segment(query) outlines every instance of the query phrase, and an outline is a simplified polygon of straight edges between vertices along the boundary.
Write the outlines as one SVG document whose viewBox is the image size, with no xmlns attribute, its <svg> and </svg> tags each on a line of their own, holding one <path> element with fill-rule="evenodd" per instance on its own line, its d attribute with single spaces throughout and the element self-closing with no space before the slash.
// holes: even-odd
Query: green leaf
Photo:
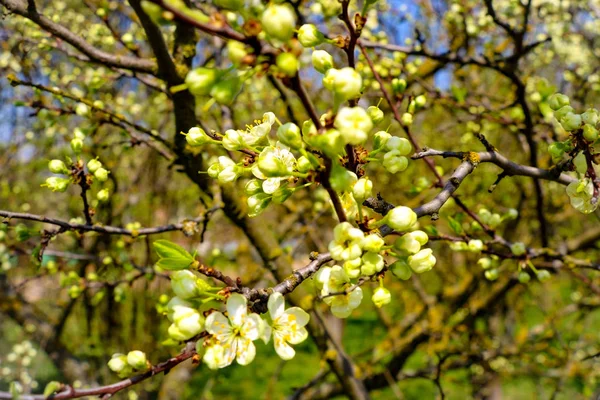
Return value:
<svg viewBox="0 0 600 400">
<path fill-rule="evenodd" d="M 186 269 L 193 263 L 193 259 L 184 258 L 180 257 L 171 257 L 167 258 L 161 258 L 155 265 L 165 270 L 175 271 L 180 270 Z"/>
<path fill-rule="evenodd" d="M 170 258 L 177 259 L 185 259 L 189 260 L 188 266 L 194 259 L 193 256 L 182 247 L 174 243 L 167 240 L 158 240 L 153 243 L 153 246 L 158 255 L 162 259 Z"/>
<path fill-rule="evenodd" d="M 464 233 L 461 223 L 452 217 L 448 217 L 449 226 L 456 234 L 461 235 Z"/>
</svg>

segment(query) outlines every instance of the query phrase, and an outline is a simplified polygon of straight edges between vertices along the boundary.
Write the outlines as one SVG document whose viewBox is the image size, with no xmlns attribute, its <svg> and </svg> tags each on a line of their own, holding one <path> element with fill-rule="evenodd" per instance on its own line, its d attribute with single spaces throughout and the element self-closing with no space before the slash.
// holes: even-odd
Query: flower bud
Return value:
<svg viewBox="0 0 600 400">
<path fill-rule="evenodd" d="M 245 187 L 245 191 L 248 196 L 262 192 L 262 182 L 257 179 L 251 179 L 246 183 Z"/>
<path fill-rule="evenodd" d="M 385 244 L 384 240 L 379 234 L 375 233 L 371 233 L 362 239 L 361 244 L 361 248 L 365 251 L 376 253 L 378 253 Z"/>
<path fill-rule="evenodd" d="M 398 278 L 402 280 L 409 280 L 412 275 L 412 271 L 406 259 L 402 258 L 391 264 L 389 268 L 394 275 Z"/>
<path fill-rule="evenodd" d="M 368 132 L 372 129 L 373 123 L 364 108 L 358 107 L 345 107 L 340 110 L 336 116 L 334 123 L 334 125 L 340 132 L 345 143 L 355 145 L 365 143 L 368 137 Z"/>
<path fill-rule="evenodd" d="M 397 150 L 388 151 L 384 156 L 382 164 L 387 171 L 392 174 L 406 170 L 408 166 L 408 159 L 405 157 L 400 155 L 400 152 Z"/>
<path fill-rule="evenodd" d="M 280 126 L 277 131 L 277 136 L 280 142 L 292 149 L 297 150 L 303 147 L 303 142 L 301 136 L 300 128 L 296 124 L 292 123 L 287 123 Z"/>
<path fill-rule="evenodd" d="M 402 94 L 406 90 L 407 84 L 406 80 L 396 78 L 392 80 L 392 89 L 395 94 Z"/>
<path fill-rule="evenodd" d="M 53 177 L 49 177 L 42 186 L 48 187 L 50 189 L 54 192 L 64 192 L 67 190 L 70 183 L 70 179 L 66 178 Z"/>
<path fill-rule="evenodd" d="M 492 267 L 494 263 L 493 264 L 493 260 L 487 257 L 483 257 L 478 260 L 477 263 L 482 269 L 488 269 Z"/>
<path fill-rule="evenodd" d="M 367 177 L 363 177 L 358 180 L 354 185 L 352 192 L 354 197 L 359 204 L 362 204 L 363 201 L 372 195 L 372 191 L 373 185 L 372 181 Z"/>
<path fill-rule="evenodd" d="M 294 54 L 285 52 L 279 54 L 276 58 L 276 64 L 280 71 L 284 74 L 289 77 L 294 77 L 297 73 L 299 68 L 299 64 L 298 60 Z"/>
<path fill-rule="evenodd" d="M 372 296 L 372 300 L 375 306 L 379 308 L 390 303 L 391 301 L 391 295 L 389 290 L 383 287 L 377 287 L 374 291 L 373 295 Z"/>
<path fill-rule="evenodd" d="M 559 121 L 565 116 L 569 113 L 571 113 L 575 110 L 570 106 L 565 106 L 556 111 L 554 113 L 555 118 Z"/>
<path fill-rule="evenodd" d="M 102 163 L 97 159 L 92 159 L 87 163 L 87 167 L 90 172 L 93 173 L 97 171 L 98 169 L 102 167 Z"/>
<path fill-rule="evenodd" d="M 307 157 L 303 156 L 302 156 L 298 158 L 297 163 L 297 168 L 300 173 L 305 173 L 313 169 L 313 167 L 310 161 Z"/>
<path fill-rule="evenodd" d="M 197 284 L 198 277 L 192 272 L 188 270 L 179 270 L 171 275 L 171 286 L 177 297 L 184 299 L 190 299 L 202 295 Z"/>
<path fill-rule="evenodd" d="M 596 126 L 600 118 L 600 116 L 598 110 L 593 108 L 589 108 L 591 109 L 586 110 L 581 116 L 584 123 L 590 125 L 594 128 Z"/>
<path fill-rule="evenodd" d="M 411 208 L 403 206 L 398 206 L 388 212 L 388 214 L 384 217 L 385 223 L 393 229 L 397 231 L 405 231 L 409 229 L 416 223 L 417 219 L 417 215 Z"/>
<path fill-rule="evenodd" d="M 234 40 L 229 40 L 227 44 L 228 57 L 231 61 L 233 65 L 238 66 L 242 63 L 243 59 L 249 54 L 244 43 L 238 42 Z M 238 0 L 233 0 L 236 1 Z"/>
<path fill-rule="evenodd" d="M 315 50 L 312 54 L 312 63 L 315 70 L 323 74 L 325 74 L 329 69 L 333 68 L 333 58 L 327 51 L 323 50 Z"/>
<path fill-rule="evenodd" d="M 282 204 L 283 203 L 293 194 L 293 190 L 290 189 L 285 187 L 281 187 L 275 191 L 272 195 L 272 199 L 274 203 L 278 204 Z"/>
<path fill-rule="evenodd" d="M 294 11 L 288 4 L 277 4 L 271 3 L 265 10 L 262 15 L 261 20 L 263 30 L 270 36 L 284 42 L 288 41 L 293 36 L 296 24 L 296 16 Z"/>
<path fill-rule="evenodd" d="M 98 168 L 94 173 L 94 176 L 98 181 L 103 182 L 107 181 L 109 172 L 104 168 L 100 167 L 102 168 Z"/>
<path fill-rule="evenodd" d="M 56 159 L 49 161 L 48 167 L 50 171 L 51 172 L 55 174 L 68 174 L 69 172 L 64 162 L 60 160 Z"/>
<path fill-rule="evenodd" d="M 548 147 L 548 151 L 551 156 L 553 160 L 560 160 L 563 156 L 565 152 L 563 147 L 561 143 L 557 142 L 552 142 Z"/>
<path fill-rule="evenodd" d="M 413 255 L 408 257 L 408 263 L 411 269 L 416 273 L 422 273 L 431 270 L 436 263 L 436 258 L 432 254 L 432 249 L 424 249 Z"/>
<path fill-rule="evenodd" d="M 514 242 L 510 247 L 510 249 L 513 255 L 518 256 L 520 256 L 526 253 L 526 248 L 523 242 Z"/>
<path fill-rule="evenodd" d="M 257 164 L 258 168 L 265 176 L 270 177 L 283 177 L 287 176 L 292 172 L 288 166 L 282 158 L 277 156 L 277 155 L 274 151 L 264 150 L 259 156 Z"/>
<path fill-rule="evenodd" d="M 103 189 L 99 191 L 98 192 L 96 196 L 96 197 L 99 202 L 104 202 L 108 201 L 110 197 L 110 193 L 108 189 Z"/>
<path fill-rule="evenodd" d="M 135 370 L 142 371 L 148 369 L 148 366 L 146 354 L 144 352 L 137 350 L 133 350 L 135 351 L 130 351 L 127 355 L 126 359 L 128 364 Z"/>
<path fill-rule="evenodd" d="M 423 94 L 419 95 L 414 99 L 415 106 L 417 110 L 423 108 L 426 104 L 426 100 L 427 102 L 426 96 Z"/>
<path fill-rule="evenodd" d="M 248 216 L 253 217 L 257 216 L 263 212 L 270 203 L 272 198 L 271 195 L 264 193 L 258 193 L 249 197 L 247 201 L 248 209 Z"/>
<path fill-rule="evenodd" d="M 80 138 L 73 138 L 70 143 L 70 145 L 73 151 L 77 154 L 78 154 L 82 151 L 83 147 L 83 140 Z"/>
<path fill-rule="evenodd" d="M 220 77 L 221 73 L 217 69 L 203 67 L 199 67 L 192 70 L 186 75 L 185 82 L 190 93 L 191 93 L 195 96 L 205 96 L 210 94 L 211 90 Z"/>
<path fill-rule="evenodd" d="M 402 156 L 408 156 L 412 151 L 412 146 L 409 140 L 400 137 L 392 136 L 386 143 L 386 149 L 390 150 L 398 150 L 398 154 Z"/>
<path fill-rule="evenodd" d="M 565 95 L 560 93 L 555 93 L 548 98 L 548 104 L 551 109 L 555 111 L 565 106 L 568 106 L 570 103 L 569 97 Z"/>
<path fill-rule="evenodd" d="M 82 103 L 78 103 L 75 109 L 76 114 L 83 117 L 87 116 L 89 113 L 89 108 L 86 104 Z"/>
<path fill-rule="evenodd" d="M 201 146 L 211 141 L 211 139 L 204 130 L 198 127 L 192 127 L 188 132 L 186 136 L 186 140 L 189 145 L 193 147 L 196 146 Z"/>
<path fill-rule="evenodd" d="M 174 324 L 178 330 L 176 332 L 181 335 L 179 339 L 171 336 L 171 328 L 169 328 L 169 334 L 173 339 L 178 340 L 186 340 L 196 335 L 204 330 L 204 326 L 205 320 L 201 313 L 197 310 L 193 309 L 189 309 L 186 313 L 181 312 L 178 316 L 176 312 L 174 320 Z"/>
<path fill-rule="evenodd" d="M 353 68 L 349 67 L 345 67 L 341 69 L 336 69 L 332 68 L 327 71 L 323 79 L 323 83 L 326 89 L 333 91 L 339 97 L 344 100 L 354 99 L 360 95 L 362 87 L 362 78 L 358 72 Z"/>
<path fill-rule="evenodd" d="M 518 278 L 519 282 L 524 284 L 529 282 L 531 279 L 531 277 L 528 272 L 522 271 L 520 273 L 519 271 Z"/>
<path fill-rule="evenodd" d="M 407 127 L 412 125 L 413 121 L 413 115 L 407 112 L 401 116 L 401 121 L 402 125 Z"/>
<path fill-rule="evenodd" d="M 518 218 L 519 214 L 519 213 L 516 209 L 512 208 L 509 208 L 505 214 L 505 218 L 509 220 L 514 220 Z"/>
<path fill-rule="evenodd" d="M 309 140 L 309 144 L 317 149 L 322 151 L 327 156 L 334 159 L 338 156 L 343 153 L 345 143 L 339 130 L 333 129 L 329 129 L 323 134 L 311 136 Z"/>
<path fill-rule="evenodd" d="M 397 239 L 394 243 L 394 248 L 398 251 L 400 255 L 406 256 L 410 255 L 415 254 L 421 249 L 421 245 L 409 232 Z"/>
<path fill-rule="evenodd" d="M 361 258 L 362 263 L 361 268 L 361 273 L 366 276 L 370 276 L 374 275 L 382 270 L 385 265 L 384 260 L 382 256 L 376 253 L 372 252 L 366 252 Z"/>
<path fill-rule="evenodd" d="M 551 278 L 550 272 L 546 270 L 539 270 L 538 272 L 537 270 L 536 276 L 539 281 L 542 282 L 546 281 Z"/>
<path fill-rule="evenodd" d="M 416 230 L 411 232 L 410 233 L 410 234 L 414 239 L 418 241 L 421 246 L 425 245 L 428 242 L 429 238 L 426 232 L 420 230 Z"/>
<path fill-rule="evenodd" d="M 490 269 L 485 271 L 484 275 L 488 280 L 492 281 L 496 280 L 499 276 L 499 272 L 498 270 L 494 268 L 495 269 Z"/>
<path fill-rule="evenodd" d="M 371 106 L 367 108 L 367 113 L 371 119 L 374 125 L 375 125 L 381 122 L 384 118 L 384 114 L 382 110 L 378 107 L 374 106 Z"/>
<path fill-rule="evenodd" d="M 583 137 L 589 142 L 593 142 L 597 140 L 599 135 L 597 129 L 590 125 L 585 124 L 583 128 Z"/>
<path fill-rule="evenodd" d="M 374 136 L 374 149 L 376 150 L 381 148 L 386 145 L 389 140 L 392 136 L 388 132 L 384 131 L 378 131 Z"/>
<path fill-rule="evenodd" d="M 568 112 L 560 121 L 561 126 L 567 131 L 572 131 L 577 129 L 581 126 L 582 120 L 581 116 L 578 114 L 574 114 L 576 113 Z"/>
<path fill-rule="evenodd" d="M 468 242 L 468 250 L 472 252 L 480 252 L 484 249 L 484 245 L 482 241 L 477 239 L 473 239 Z"/>
<path fill-rule="evenodd" d="M 329 178 L 332 188 L 338 192 L 346 192 L 351 190 L 356 182 L 357 182 L 357 178 L 356 174 L 348 170 L 340 165 L 336 163 L 333 166 L 333 167 Z"/>
<path fill-rule="evenodd" d="M 362 262 L 361 258 L 356 258 L 354 259 L 345 261 L 343 264 L 343 268 L 348 277 L 352 279 L 355 279 L 359 277 L 361 273 L 361 269 L 360 268 L 362 264 Z"/>
<path fill-rule="evenodd" d="M 307 47 L 314 47 L 324 42 L 324 35 L 320 32 L 318 30 L 316 26 L 312 24 L 304 24 L 299 28 L 298 33 L 298 39 L 302 46 Z"/>
<path fill-rule="evenodd" d="M 242 80 L 238 77 L 233 77 L 226 80 L 220 81 L 213 86 L 211 90 L 210 95 L 216 102 L 222 105 L 231 105 L 238 94 L 241 90 L 242 86 Z"/>
<path fill-rule="evenodd" d="M 121 377 L 121 374 L 131 370 L 131 368 L 127 362 L 127 357 L 123 354 L 117 353 L 112 355 L 111 360 L 107 363 L 110 370 L 120 375 Z"/>
</svg>

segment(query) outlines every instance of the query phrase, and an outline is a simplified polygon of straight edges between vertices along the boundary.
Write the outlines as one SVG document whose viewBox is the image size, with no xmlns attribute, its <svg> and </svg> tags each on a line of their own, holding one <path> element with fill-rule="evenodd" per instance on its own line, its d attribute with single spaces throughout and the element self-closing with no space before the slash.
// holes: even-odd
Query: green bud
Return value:
<svg viewBox="0 0 600 400">
<path fill-rule="evenodd" d="M 392 89 L 395 94 L 402 94 L 406 91 L 407 84 L 406 80 L 396 78 L 392 80 Z"/>
<path fill-rule="evenodd" d="M 518 256 L 524 255 L 526 252 L 526 248 L 523 242 L 514 242 L 510 247 L 510 249 L 513 255 Z"/>
<path fill-rule="evenodd" d="M 528 272 L 522 271 L 520 273 L 519 271 L 518 278 L 519 282 L 524 284 L 529 282 L 531 279 L 531 277 Z"/>
<path fill-rule="evenodd" d="M 69 172 L 64 162 L 60 160 L 56 159 L 49 161 L 48 167 L 50 171 L 51 172 L 57 174 L 68 174 Z"/>
<path fill-rule="evenodd" d="M 130 351 L 127 355 L 127 363 L 135 370 L 139 371 L 143 371 L 148 369 L 148 364 L 146 356 L 144 352 L 137 350 L 133 350 L 135 351 Z"/>
<path fill-rule="evenodd" d="M 321 50 L 314 50 L 311 57 L 313 66 L 319 73 L 325 74 L 329 69 L 333 68 L 334 64 L 333 62 L 333 58 L 327 51 Z"/>
<path fill-rule="evenodd" d="M 415 105 L 415 106 L 417 110 L 423 108 L 426 104 L 426 100 L 427 102 L 426 96 L 423 94 L 421 94 L 414 99 Z"/>
<path fill-rule="evenodd" d="M 583 137 L 589 142 L 593 142 L 597 140 L 599 135 L 598 134 L 598 130 L 592 126 L 585 124 L 583 128 Z"/>
<path fill-rule="evenodd" d="M 582 114 L 581 114 L 583 122 L 588 125 L 595 127 L 599 121 L 600 117 L 598 110 L 593 108 L 591 108 L 587 110 Z"/>
<path fill-rule="evenodd" d="M 371 119 L 374 125 L 375 125 L 381 122 L 384 118 L 384 114 L 382 110 L 378 107 L 374 106 L 371 106 L 367 108 L 367 113 Z"/>
<path fill-rule="evenodd" d="M 412 125 L 413 121 L 413 115 L 407 112 L 401 116 L 401 121 L 402 125 L 407 127 Z"/>
<path fill-rule="evenodd" d="M 333 91 L 335 95 L 344 100 L 353 99 L 360 96 L 362 87 L 362 76 L 353 68 L 349 67 L 345 67 L 341 69 L 330 68 L 325 74 L 323 79 L 323 83 L 326 89 Z"/>
<path fill-rule="evenodd" d="M 492 267 L 493 265 L 493 260 L 487 257 L 483 257 L 478 260 L 477 263 L 482 269 L 488 269 Z"/>
<path fill-rule="evenodd" d="M 107 181 L 109 172 L 104 168 L 100 167 L 102 168 L 98 168 L 94 173 L 94 176 L 98 181 L 103 182 Z"/>
<path fill-rule="evenodd" d="M 286 43 L 294 34 L 296 23 L 296 16 L 292 7 L 287 4 L 279 4 L 271 3 L 265 10 L 262 15 L 261 20 L 263 30 L 270 36 Z"/>
<path fill-rule="evenodd" d="M 577 129 L 581 126 L 582 120 L 581 116 L 578 114 L 574 114 L 576 113 L 568 112 L 564 117 L 560 119 L 560 123 L 563 128 L 567 131 L 572 131 Z"/>
<path fill-rule="evenodd" d="M 99 202 L 105 202 L 109 200 L 110 194 L 109 190 L 107 189 L 102 189 L 97 193 L 96 197 Z"/>
<path fill-rule="evenodd" d="M 171 286 L 177 297 L 184 299 L 190 299 L 201 295 L 197 282 L 198 278 L 194 273 L 188 270 L 179 270 L 171 275 Z"/>
<path fill-rule="evenodd" d="M 538 272 L 537 270 L 536 276 L 539 281 L 542 282 L 549 280 L 551 277 L 551 275 L 549 271 L 545 270 L 539 270 Z"/>
<path fill-rule="evenodd" d="M 244 58 L 248 55 L 245 44 L 234 40 L 229 40 L 227 44 L 227 49 L 229 58 L 235 66 L 239 66 L 242 62 Z M 238 0 L 231 0 L 234 1 L 240 1 Z M 241 1 L 243 4 L 243 0 Z"/>
<path fill-rule="evenodd" d="M 343 268 L 349 278 L 354 279 L 359 278 L 361 274 L 361 270 L 360 268 L 362 264 L 362 261 L 360 257 L 354 259 L 345 261 L 343 264 Z"/>
<path fill-rule="evenodd" d="M 272 196 L 272 198 L 273 202 L 277 204 L 281 204 L 287 200 L 293 193 L 293 190 L 283 187 L 281 187 L 275 191 Z"/>
<path fill-rule="evenodd" d="M 190 71 L 185 78 L 185 83 L 190 93 L 191 93 L 195 96 L 204 96 L 210 94 L 211 90 L 220 77 L 221 73 L 218 70 L 210 68 L 200 67 Z"/>
<path fill-rule="evenodd" d="M 382 271 L 385 265 L 384 260 L 382 256 L 376 253 L 372 252 L 366 252 L 361 258 L 362 263 L 361 267 L 361 271 L 362 275 L 369 276 L 375 275 L 377 273 Z"/>
<path fill-rule="evenodd" d="M 300 128 L 296 124 L 292 123 L 287 123 L 280 126 L 277 131 L 277 136 L 280 142 L 292 149 L 297 150 L 303 147 L 303 143 L 301 135 Z"/>
<path fill-rule="evenodd" d="M 263 212 L 270 203 L 272 198 L 270 195 L 263 193 L 257 193 L 257 194 L 250 196 L 247 201 L 248 209 L 248 216 L 253 217 L 257 216 Z"/>
<path fill-rule="evenodd" d="M 496 268 L 492 269 L 486 270 L 484 274 L 486 279 L 487 279 L 491 281 L 497 280 L 499 276 L 499 272 Z"/>
<path fill-rule="evenodd" d="M 123 354 L 117 353 L 113 354 L 111 360 L 107 363 L 110 370 L 116 373 L 121 377 L 126 377 L 132 373 L 132 369 L 127 362 L 127 357 Z"/>
<path fill-rule="evenodd" d="M 97 170 L 102 167 L 102 163 L 97 159 L 92 159 L 87 163 L 87 167 L 90 172 L 93 173 Z"/>
<path fill-rule="evenodd" d="M 348 170 L 340 165 L 336 163 L 333 166 L 329 180 L 333 189 L 340 193 L 352 190 L 353 186 L 357 181 L 357 177 L 356 174 Z"/>
<path fill-rule="evenodd" d="M 89 112 L 89 108 L 86 104 L 82 103 L 78 103 L 75 109 L 76 114 L 83 117 L 88 116 Z"/>
<path fill-rule="evenodd" d="M 303 47 L 314 47 L 323 43 L 325 38 L 323 34 L 319 32 L 316 26 L 312 24 L 304 24 L 299 28 L 298 33 L 298 39 Z"/>
<path fill-rule="evenodd" d="M 386 145 L 386 149 L 390 150 L 397 150 L 398 152 L 397 154 L 401 156 L 405 156 L 409 155 L 412 151 L 412 146 L 409 140 L 400 137 L 392 136 L 387 140 Z"/>
<path fill-rule="evenodd" d="M 83 147 L 83 140 L 80 138 L 73 138 L 70 143 L 70 145 L 73 151 L 77 154 L 78 154 L 82 151 Z"/>
<path fill-rule="evenodd" d="M 569 113 L 571 113 L 575 110 L 570 106 L 565 106 L 561 108 L 554 113 L 555 118 L 559 121 L 565 116 Z"/>
<path fill-rule="evenodd" d="M 344 148 L 345 144 L 341 134 L 338 130 L 331 129 L 322 134 L 313 136 L 309 138 L 309 144 L 317 149 L 322 151 L 327 156 L 334 159 L 338 156 L 344 152 Z"/>
<path fill-rule="evenodd" d="M 405 256 L 415 254 L 419 252 L 421 248 L 421 244 L 409 233 L 407 233 L 397 239 L 394 243 L 394 249 L 397 250 L 400 255 Z"/>
<path fill-rule="evenodd" d="M 212 139 L 208 136 L 204 130 L 198 127 L 192 127 L 188 132 L 185 136 L 186 136 L 186 141 L 189 145 L 193 147 L 197 146 L 201 146 L 212 141 Z"/>
<path fill-rule="evenodd" d="M 302 156 L 298 158 L 297 163 L 297 168 L 299 172 L 304 173 L 305 173 L 309 171 L 314 168 L 313 167 L 310 161 L 307 157 L 303 156 Z"/>
<path fill-rule="evenodd" d="M 412 227 L 417 221 L 417 216 L 411 208 L 403 206 L 398 206 L 393 209 L 389 211 L 383 219 L 388 226 L 397 231 L 406 231 Z"/>
<path fill-rule="evenodd" d="M 292 77 L 296 75 L 299 68 L 299 64 L 298 60 L 294 54 L 285 52 L 279 54 L 276 58 L 276 64 L 280 71 L 286 75 Z"/>
<path fill-rule="evenodd" d="M 402 258 L 391 264 L 389 267 L 392 273 L 398 278 L 402 280 L 409 280 L 412 275 L 412 271 L 406 259 Z"/>
<path fill-rule="evenodd" d="M 552 142 L 548 147 L 548 151 L 551 156 L 553 160 L 560 160 L 563 156 L 565 152 L 564 147 L 561 142 Z"/>
<path fill-rule="evenodd" d="M 354 197 L 359 204 L 359 205 L 366 199 L 372 195 L 372 191 L 373 185 L 372 181 L 367 177 L 363 177 L 358 180 L 354 185 L 352 192 Z"/>
<path fill-rule="evenodd" d="M 231 105 L 236 96 L 238 95 L 241 90 L 242 86 L 242 80 L 238 77 L 231 77 L 231 78 L 222 80 L 213 85 L 209 95 L 218 103 L 224 105 Z"/>
<path fill-rule="evenodd" d="M 245 191 L 248 196 L 262 192 L 262 182 L 257 179 L 251 179 L 246 183 L 245 187 Z"/>
<path fill-rule="evenodd" d="M 417 253 L 408 257 L 408 263 L 411 269 L 416 273 L 422 273 L 431 270 L 436 263 L 436 258 L 432 254 L 432 249 L 422 249 Z"/>
<path fill-rule="evenodd" d="M 391 295 L 389 290 L 383 287 L 377 287 L 374 291 L 373 295 L 372 296 L 372 300 L 375 306 L 379 308 L 390 303 L 391 301 Z"/>
<path fill-rule="evenodd" d="M 570 103 L 569 97 L 563 94 L 558 93 L 551 95 L 548 99 L 548 104 L 551 109 L 555 111 L 565 106 L 568 106 Z"/>
<path fill-rule="evenodd" d="M 64 192 L 67 190 L 70 183 L 70 179 L 66 178 L 52 177 L 50 177 L 46 179 L 45 183 L 40 186 L 42 186 L 47 187 L 53 191 L 54 192 Z"/>
<path fill-rule="evenodd" d="M 372 129 L 373 124 L 371 119 L 363 108 L 358 106 L 356 107 L 344 107 L 338 111 L 334 123 L 334 125 L 341 133 L 345 143 L 356 145 L 364 143 L 368 138 L 368 132 Z"/>
<path fill-rule="evenodd" d="M 362 240 L 360 246 L 363 250 L 369 252 L 378 253 L 385 244 L 384 240 L 379 234 L 375 233 L 370 234 L 365 236 Z"/>
<path fill-rule="evenodd" d="M 385 131 L 379 131 L 374 134 L 374 149 L 377 150 L 381 148 L 386 145 L 386 144 L 392 136 L 392 135 Z"/>
<path fill-rule="evenodd" d="M 477 239 L 473 239 L 468 242 L 468 250 L 472 252 L 480 252 L 484 249 L 484 245 L 482 241 Z"/>
<path fill-rule="evenodd" d="M 408 159 L 405 157 L 400 155 L 400 150 L 393 150 L 385 153 L 382 164 L 387 171 L 392 174 L 406 170 L 408 166 Z"/>
</svg>

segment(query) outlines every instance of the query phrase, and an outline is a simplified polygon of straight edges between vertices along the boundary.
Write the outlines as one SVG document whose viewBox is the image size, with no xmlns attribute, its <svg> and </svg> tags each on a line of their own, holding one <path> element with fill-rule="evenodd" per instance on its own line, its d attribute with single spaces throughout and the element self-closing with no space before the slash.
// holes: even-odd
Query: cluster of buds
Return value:
<svg viewBox="0 0 600 400">
<path fill-rule="evenodd" d="M 144 352 L 137 350 L 132 350 L 127 355 L 119 353 L 113 354 L 108 364 L 109 369 L 117 374 L 121 378 L 126 378 L 135 373 L 138 373 L 146 371 L 152 367 Z"/>
<path fill-rule="evenodd" d="M 231 74 L 229 70 L 221 70 L 214 68 L 200 67 L 190 71 L 186 76 L 185 83 L 177 87 L 171 89 L 175 91 L 186 89 L 196 97 L 209 96 L 218 103 L 224 105 L 230 105 L 242 89 L 243 82 L 241 76 L 235 74 Z"/>
</svg>

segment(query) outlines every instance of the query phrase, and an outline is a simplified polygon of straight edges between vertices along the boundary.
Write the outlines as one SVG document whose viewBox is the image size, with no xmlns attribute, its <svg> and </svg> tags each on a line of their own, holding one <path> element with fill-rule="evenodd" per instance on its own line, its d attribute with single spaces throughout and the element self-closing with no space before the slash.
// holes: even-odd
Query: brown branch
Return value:
<svg viewBox="0 0 600 400">
<path fill-rule="evenodd" d="M 87 56 L 92 61 L 113 67 L 154 74 L 156 71 L 156 63 L 152 60 L 122 55 L 117 55 L 108 53 L 95 47 L 78 35 L 61 25 L 44 16 L 30 7 L 24 2 L 20 0 L 0 0 L 0 4 L 7 8 L 11 12 L 26 18 L 30 20 L 52 35 L 61 39 L 73 46 Z"/>
</svg>

